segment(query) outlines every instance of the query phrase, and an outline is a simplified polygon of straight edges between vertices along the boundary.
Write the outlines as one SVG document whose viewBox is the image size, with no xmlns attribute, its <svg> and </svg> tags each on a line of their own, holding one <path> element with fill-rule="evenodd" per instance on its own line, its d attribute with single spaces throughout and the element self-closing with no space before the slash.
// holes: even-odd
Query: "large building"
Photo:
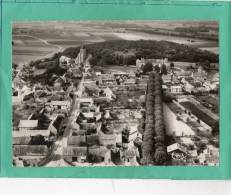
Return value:
<svg viewBox="0 0 231 195">
<path fill-rule="evenodd" d="M 83 64 L 86 58 L 86 50 L 82 45 L 79 52 L 79 53 L 76 59 L 75 60 L 75 64 L 77 64 L 79 66 Z"/>
</svg>

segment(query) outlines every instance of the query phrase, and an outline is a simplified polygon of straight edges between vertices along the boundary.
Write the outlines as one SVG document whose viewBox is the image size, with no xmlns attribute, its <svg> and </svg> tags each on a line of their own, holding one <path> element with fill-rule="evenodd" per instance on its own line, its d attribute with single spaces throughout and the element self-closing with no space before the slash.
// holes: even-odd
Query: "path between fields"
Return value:
<svg viewBox="0 0 231 195">
<path fill-rule="evenodd" d="M 61 52 L 65 49 L 61 46 L 56 44 L 52 44 L 47 41 L 47 40 L 39 38 L 35 36 L 29 35 L 14 35 L 15 37 L 19 36 L 20 38 L 20 36 L 29 37 L 35 39 L 36 39 L 42 42 L 46 45 L 55 47 L 58 49 L 54 51 L 50 53 L 49 53 L 46 55 L 39 58 L 39 59 L 52 57 L 55 53 L 60 52 Z"/>
</svg>

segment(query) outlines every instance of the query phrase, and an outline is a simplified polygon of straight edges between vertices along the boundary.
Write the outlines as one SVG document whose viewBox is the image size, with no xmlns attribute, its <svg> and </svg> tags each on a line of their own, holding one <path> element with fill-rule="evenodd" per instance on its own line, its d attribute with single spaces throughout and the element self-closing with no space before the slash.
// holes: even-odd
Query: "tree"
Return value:
<svg viewBox="0 0 231 195">
<path fill-rule="evenodd" d="M 165 137 L 163 136 L 157 136 L 154 138 L 156 143 L 164 143 L 165 141 Z"/>
<path fill-rule="evenodd" d="M 18 64 L 13 63 L 13 69 L 17 69 L 18 65 Z"/>
<path fill-rule="evenodd" d="M 167 68 L 165 64 L 162 64 L 161 67 L 161 74 L 167 75 Z"/>
<path fill-rule="evenodd" d="M 166 150 L 161 147 L 160 149 L 157 148 L 154 155 L 154 160 L 157 165 L 165 165 L 167 163 L 168 159 L 168 155 L 166 151 Z"/>
<path fill-rule="evenodd" d="M 157 73 L 160 73 L 160 68 L 158 64 L 157 63 L 154 67 L 154 71 Z"/>
<path fill-rule="evenodd" d="M 141 164 L 144 165 L 152 165 L 153 163 L 153 161 L 151 155 L 144 155 L 142 159 L 141 160 Z"/>
<path fill-rule="evenodd" d="M 219 122 L 215 122 L 212 126 L 212 134 L 215 135 L 219 134 Z"/>
<path fill-rule="evenodd" d="M 173 69 L 175 65 L 174 64 L 172 61 L 170 64 L 170 68 Z"/>
<path fill-rule="evenodd" d="M 143 67 L 143 73 L 147 73 L 152 71 L 153 70 L 153 66 L 151 62 L 147 62 Z"/>
<path fill-rule="evenodd" d="M 129 129 L 125 128 L 124 130 L 123 128 L 122 135 L 122 142 L 124 143 L 128 143 L 129 141 Z"/>
<path fill-rule="evenodd" d="M 31 136 L 30 145 L 44 145 L 45 143 L 45 138 L 41 135 L 37 135 L 32 137 Z"/>
</svg>

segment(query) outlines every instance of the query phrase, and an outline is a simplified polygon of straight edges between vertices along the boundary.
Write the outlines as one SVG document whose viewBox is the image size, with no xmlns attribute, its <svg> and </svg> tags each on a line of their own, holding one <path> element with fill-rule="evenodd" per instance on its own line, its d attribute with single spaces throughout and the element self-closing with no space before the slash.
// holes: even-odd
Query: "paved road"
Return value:
<svg viewBox="0 0 231 195">
<path fill-rule="evenodd" d="M 70 165 L 66 163 L 63 158 L 63 150 L 67 145 L 67 140 L 71 133 L 71 124 L 75 121 L 79 114 L 79 109 L 80 105 L 79 101 L 79 97 L 81 97 L 83 92 L 84 87 L 83 86 L 83 79 L 82 79 L 79 84 L 77 91 L 78 97 L 76 94 L 74 97 L 71 106 L 69 114 L 69 117 L 68 121 L 67 126 L 62 137 L 56 140 L 56 142 L 55 142 L 51 153 L 47 158 L 49 162 L 44 166 L 49 167 L 59 167 L 68 166 Z"/>
</svg>

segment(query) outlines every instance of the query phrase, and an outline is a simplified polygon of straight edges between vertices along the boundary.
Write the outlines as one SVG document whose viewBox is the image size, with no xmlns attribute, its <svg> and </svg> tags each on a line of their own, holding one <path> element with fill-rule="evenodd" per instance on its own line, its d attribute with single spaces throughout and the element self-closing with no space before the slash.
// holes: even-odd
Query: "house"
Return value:
<svg viewBox="0 0 231 195">
<path fill-rule="evenodd" d="M 101 132 L 99 135 L 99 141 L 100 145 L 106 146 L 115 145 L 116 145 L 116 135 L 112 134 L 105 134 Z"/>
<path fill-rule="evenodd" d="M 77 136 L 81 135 L 82 136 L 87 134 L 87 130 L 72 130 L 72 136 Z"/>
<path fill-rule="evenodd" d="M 112 85 L 116 84 L 116 82 L 115 78 L 113 74 L 102 74 L 99 76 L 98 77 L 99 84 L 104 85 Z"/>
<path fill-rule="evenodd" d="M 178 78 L 179 79 L 192 76 L 192 71 L 179 71 L 177 72 L 176 73 L 176 74 Z"/>
<path fill-rule="evenodd" d="M 67 146 L 69 147 L 64 147 L 63 152 L 63 158 L 68 161 L 70 162 L 74 162 L 83 163 L 87 161 L 87 147 L 83 147 L 71 146 Z"/>
<path fill-rule="evenodd" d="M 59 63 L 64 64 L 70 65 L 71 58 L 65 56 L 61 56 L 59 59 Z"/>
<path fill-rule="evenodd" d="M 112 100 L 116 98 L 116 96 L 113 92 L 109 87 L 106 87 L 103 91 L 103 95 L 104 93 L 106 97 L 110 100 Z"/>
<path fill-rule="evenodd" d="M 13 164 L 17 167 L 24 167 L 24 165 L 23 160 L 19 157 L 13 157 Z"/>
<path fill-rule="evenodd" d="M 138 137 L 138 139 L 142 139 L 142 135 L 138 130 L 138 125 L 129 125 L 129 142 L 136 140 Z"/>
<path fill-rule="evenodd" d="M 172 75 L 170 74 L 166 74 L 168 75 L 162 75 L 163 84 L 170 83 L 172 82 Z"/>
<path fill-rule="evenodd" d="M 178 143 L 174 143 L 174 144 L 167 146 L 167 152 L 170 156 L 171 154 L 172 159 L 181 160 L 182 160 L 186 159 L 187 153 L 187 152 L 186 148 L 182 146 Z"/>
<path fill-rule="evenodd" d="M 98 146 L 96 147 L 89 147 L 88 150 L 88 155 L 94 156 L 102 159 L 100 160 L 106 164 L 110 163 L 111 161 L 111 151 L 105 147 L 103 146 Z"/>
<path fill-rule="evenodd" d="M 104 119 L 108 119 L 106 120 L 111 119 L 112 119 L 111 113 L 110 110 L 105 110 Z"/>
<path fill-rule="evenodd" d="M 116 144 L 121 145 L 122 145 L 122 132 L 120 133 L 116 133 Z"/>
<path fill-rule="evenodd" d="M 36 158 L 41 157 L 45 157 L 47 155 L 48 151 L 48 147 L 45 145 L 14 145 L 13 150 L 13 154 L 18 157 L 34 157 Z"/>
<path fill-rule="evenodd" d="M 51 108 L 52 107 L 55 109 L 62 109 L 66 110 L 70 108 L 70 101 L 51 101 L 50 106 L 51 104 Z"/>
<path fill-rule="evenodd" d="M 57 134 L 60 128 L 60 126 L 62 122 L 64 117 L 60 114 L 59 114 L 55 116 L 54 117 L 50 123 L 48 129 L 48 131 L 54 135 L 58 135 Z"/>
<path fill-rule="evenodd" d="M 136 160 L 136 156 L 138 152 L 134 149 L 136 148 L 130 148 L 126 150 L 125 149 L 124 155 L 125 165 L 131 165 L 135 166 L 133 165 L 138 165 L 137 161 Z"/>
<path fill-rule="evenodd" d="M 83 85 L 87 87 L 88 86 L 96 86 L 96 80 L 84 79 L 83 84 Z"/>
<path fill-rule="evenodd" d="M 189 150 L 188 153 L 191 158 L 197 158 L 198 157 L 198 153 L 196 149 L 192 150 Z"/>
<path fill-rule="evenodd" d="M 72 78 L 80 79 L 84 76 L 83 75 L 82 71 L 78 68 L 72 68 L 70 69 L 72 76 Z"/>
<path fill-rule="evenodd" d="M 80 124 L 85 123 L 95 123 L 96 121 L 96 117 L 95 119 L 94 113 L 90 112 L 92 113 L 84 113 L 80 112 L 79 116 L 77 118 L 76 122 Z"/>
<path fill-rule="evenodd" d="M 94 100 L 93 102 L 93 98 L 80 98 L 78 99 L 80 104 L 80 108 L 86 107 L 93 106 Z"/>
<path fill-rule="evenodd" d="M 87 120 L 95 122 L 100 120 L 101 118 L 101 112 L 81 112 L 81 115 Z"/>
<path fill-rule="evenodd" d="M 75 122 L 72 122 L 71 125 L 71 129 L 76 131 L 80 130 L 80 125 Z"/>
<path fill-rule="evenodd" d="M 111 161 L 116 165 L 122 165 L 122 155 L 123 157 L 122 151 L 117 148 L 113 148 L 111 151 Z"/>
<path fill-rule="evenodd" d="M 87 59 L 84 64 L 84 68 L 83 66 L 84 72 L 88 72 L 91 68 L 91 66 L 89 60 Z"/>
<path fill-rule="evenodd" d="M 136 79 L 134 78 L 129 78 L 128 80 L 127 78 L 123 84 L 126 85 L 132 85 L 136 84 Z"/>
<path fill-rule="evenodd" d="M 207 163 L 206 158 L 206 154 L 204 153 L 200 153 L 198 156 L 198 158 L 200 165 L 205 165 Z"/>
<path fill-rule="evenodd" d="M 205 91 L 216 90 L 219 88 L 219 83 L 214 82 L 216 83 L 210 81 L 206 81 L 203 83 L 203 87 L 207 90 Z"/>
<path fill-rule="evenodd" d="M 92 135 L 87 135 L 86 138 L 86 142 L 88 146 L 99 145 L 99 135 L 97 134 L 90 134 Z"/>
<path fill-rule="evenodd" d="M 18 125 L 20 131 L 35 130 L 38 126 L 38 120 L 20 120 L 19 125 L 19 127 Z"/>
<path fill-rule="evenodd" d="M 16 138 L 13 134 L 13 145 L 29 145 L 31 141 L 31 137 L 24 137 L 26 136 L 21 137 L 17 137 L 16 135 Z"/>
<path fill-rule="evenodd" d="M 13 80 L 12 85 L 13 88 L 18 88 L 20 89 L 27 83 L 17 75 Z"/>
<path fill-rule="evenodd" d="M 192 77 L 185 77 L 183 78 L 182 78 L 181 82 L 184 84 L 189 83 L 193 83 L 194 82 L 194 78 Z"/>
<path fill-rule="evenodd" d="M 129 77 L 132 78 L 136 78 L 135 72 L 131 71 L 130 73 L 129 71 Z"/>
<path fill-rule="evenodd" d="M 88 123 L 84 122 L 86 123 L 82 123 L 78 124 L 80 125 L 80 130 L 85 130 L 90 131 L 98 129 L 97 128 L 97 124 L 93 122 L 94 123 Z"/>
<path fill-rule="evenodd" d="M 12 99 L 13 105 L 20 105 L 23 101 L 23 96 L 12 96 Z"/>
<path fill-rule="evenodd" d="M 176 94 L 182 93 L 182 87 L 179 85 L 172 85 L 170 88 L 170 92 Z"/>
<path fill-rule="evenodd" d="M 67 145 L 72 146 L 86 146 L 86 136 L 82 135 L 77 135 L 79 136 L 72 136 L 68 137 L 67 141 Z"/>
<path fill-rule="evenodd" d="M 187 92 L 191 93 L 193 91 L 194 87 L 190 82 L 186 82 L 184 86 L 184 90 Z"/>
<path fill-rule="evenodd" d="M 99 71 L 97 71 L 95 72 L 96 76 L 100 76 L 102 73 Z"/>
<path fill-rule="evenodd" d="M 50 131 L 48 130 L 22 130 L 18 131 L 13 131 L 13 138 L 29 137 L 34 137 L 40 135 L 44 137 L 46 139 L 48 139 L 50 135 Z"/>
<path fill-rule="evenodd" d="M 202 81 L 205 81 L 207 78 L 207 73 L 205 71 L 199 70 L 196 72 L 192 72 L 191 77 L 192 77 L 196 80 L 204 82 Z"/>
<path fill-rule="evenodd" d="M 129 142 L 134 141 L 138 139 L 142 140 L 142 135 L 139 131 L 138 133 L 138 129 L 136 132 L 129 133 Z"/>
<path fill-rule="evenodd" d="M 145 59 L 143 58 L 139 59 L 137 59 L 136 62 L 136 67 L 137 71 L 142 72 L 143 67 L 145 64 Z"/>
</svg>

